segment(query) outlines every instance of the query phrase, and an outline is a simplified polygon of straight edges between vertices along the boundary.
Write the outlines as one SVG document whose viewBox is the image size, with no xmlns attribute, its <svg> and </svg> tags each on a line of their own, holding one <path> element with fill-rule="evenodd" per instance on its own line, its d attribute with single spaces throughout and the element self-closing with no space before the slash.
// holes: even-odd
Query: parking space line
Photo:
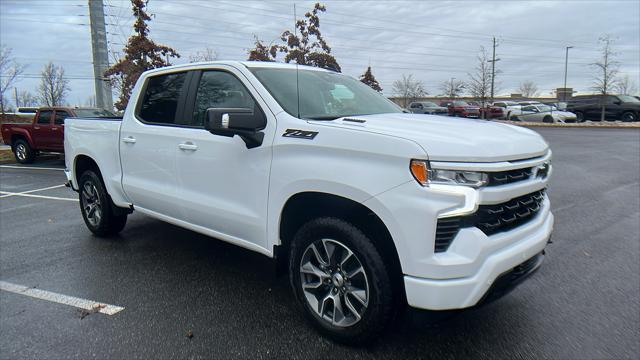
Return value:
<svg viewBox="0 0 640 360">
<path fill-rule="evenodd" d="M 43 290 L 32 288 L 3 281 L 0 281 L 0 290 L 6 291 L 39 299 L 57 303 L 71 306 L 89 311 L 99 312 L 108 315 L 113 315 L 125 309 L 124 307 L 102 303 L 96 301 L 79 298 L 65 295 Z"/>
<path fill-rule="evenodd" d="M 57 185 L 43 188 L 26 191 L 21 192 L 17 193 L 13 193 L 4 195 L 1 195 L 0 198 L 8 197 L 12 196 L 16 196 L 18 194 L 27 194 L 36 192 L 43 191 L 51 189 L 59 188 L 65 186 L 64 184 L 59 184 L 61 185 Z"/>
<path fill-rule="evenodd" d="M 9 195 L 21 197 L 27 197 L 44 199 L 57 200 L 68 201 L 77 202 L 80 200 L 73 198 L 66 198 L 50 196 L 38 195 L 34 194 L 16 193 L 10 192 L 0 191 L 0 195 Z"/>
<path fill-rule="evenodd" d="M 0 165 L 0 168 L 20 169 L 26 169 L 45 170 L 51 170 L 64 171 L 64 169 L 60 168 L 43 167 L 25 166 L 5 165 Z"/>
</svg>

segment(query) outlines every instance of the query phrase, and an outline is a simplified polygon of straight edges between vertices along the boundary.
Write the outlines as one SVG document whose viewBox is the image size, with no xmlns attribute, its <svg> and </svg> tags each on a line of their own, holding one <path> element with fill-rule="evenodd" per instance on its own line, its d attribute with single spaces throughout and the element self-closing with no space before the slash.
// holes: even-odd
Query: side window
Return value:
<svg viewBox="0 0 640 360">
<path fill-rule="evenodd" d="M 176 73 L 153 76 L 148 79 L 138 116 L 145 122 L 165 124 L 174 124 L 180 96 L 182 93 L 185 83 L 186 73 Z"/>
<path fill-rule="evenodd" d="M 416 103 L 411 103 L 410 106 L 410 108 L 417 108 L 418 106 L 418 104 Z"/>
<path fill-rule="evenodd" d="M 46 125 L 50 124 L 52 116 L 53 111 L 49 110 L 45 110 L 40 112 L 38 117 L 37 124 Z"/>
<path fill-rule="evenodd" d="M 64 124 L 64 120 L 68 117 L 70 117 L 67 111 L 56 111 L 55 113 L 55 117 L 54 124 L 59 125 L 60 125 Z"/>
<path fill-rule="evenodd" d="M 255 106 L 255 102 L 249 92 L 237 78 L 231 74 L 223 71 L 206 71 L 203 72 L 198 86 L 193 113 L 190 124 L 184 125 L 199 126 L 203 127 L 207 109 L 212 108 L 246 108 L 254 110 Z"/>
<path fill-rule="evenodd" d="M 620 100 L 615 96 L 607 96 L 607 104 L 612 105 L 616 102 Z"/>
</svg>

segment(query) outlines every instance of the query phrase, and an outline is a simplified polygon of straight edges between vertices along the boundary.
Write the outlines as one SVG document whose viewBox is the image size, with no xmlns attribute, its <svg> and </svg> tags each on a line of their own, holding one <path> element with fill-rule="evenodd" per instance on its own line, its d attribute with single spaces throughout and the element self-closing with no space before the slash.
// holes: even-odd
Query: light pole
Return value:
<svg viewBox="0 0 640 360">
<path fill-rule="evenodd" d="M 564 82 L 563 93 L 563 101 L 566 102 L 567 86 L 567 79 L 568 61 L 568 57 L 569 49 L 573 48 L 573 46 L 568 46 L 566 47 L 565 64 Z"/>
<path fill-rule="evenodd" d="M 454 94 L 453 85 L 453 81 L 456 79 L 453 77 L 451 77 L 450 82 L 450 86 L 449 93 L 450 101 L 453 101 L 453 92 Z"/>
</svg>

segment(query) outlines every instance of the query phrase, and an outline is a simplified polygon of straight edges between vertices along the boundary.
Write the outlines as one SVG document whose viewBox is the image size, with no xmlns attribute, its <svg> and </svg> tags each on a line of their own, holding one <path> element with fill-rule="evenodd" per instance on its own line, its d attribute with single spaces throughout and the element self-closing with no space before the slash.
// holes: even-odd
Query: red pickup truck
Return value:
<svg viewBox="0 0 640 360">
<path fill-rule="evenodd" d="M 7 123 L 1 125 L 0 131 L 2 135 L 3 142 L 11 147 L 16 159 L 20 163 L 29 163 L 33 162 L 38 152 L 42 151 L 64 153 L 64 120 L 69 117 L 115 117 L 113 113 L 102 109 L 90 108 L 46 107 L 38 109 L 31 123 L 19 124 Z"/>
</svg>

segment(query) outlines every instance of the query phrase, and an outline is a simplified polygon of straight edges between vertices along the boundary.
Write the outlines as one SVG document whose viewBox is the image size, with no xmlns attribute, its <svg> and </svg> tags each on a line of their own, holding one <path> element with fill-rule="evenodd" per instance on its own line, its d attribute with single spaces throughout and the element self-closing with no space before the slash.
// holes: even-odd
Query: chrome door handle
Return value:
<svg viewBox="0 0 640 360">
<path fill-rule="evenodd" d="M 59 129 L 56 127 L 52 127 L 51 130 L 54 131 Z"/>
<path fill-rule="evenodd" d="M 182 150 L 187 150 L 194 151 L 198 149 L 198 146 L 190 142 L 185 142 L 187 143 L 180 143 L 178 147 Z"/>
<path fill-rule="evenodd" d="M 125 138 L 124 139 L 123 137 L 122 142 L 127 143 L 135 143 L 136 141 L 136 139 L 130 136 Z"/>
</svg>

